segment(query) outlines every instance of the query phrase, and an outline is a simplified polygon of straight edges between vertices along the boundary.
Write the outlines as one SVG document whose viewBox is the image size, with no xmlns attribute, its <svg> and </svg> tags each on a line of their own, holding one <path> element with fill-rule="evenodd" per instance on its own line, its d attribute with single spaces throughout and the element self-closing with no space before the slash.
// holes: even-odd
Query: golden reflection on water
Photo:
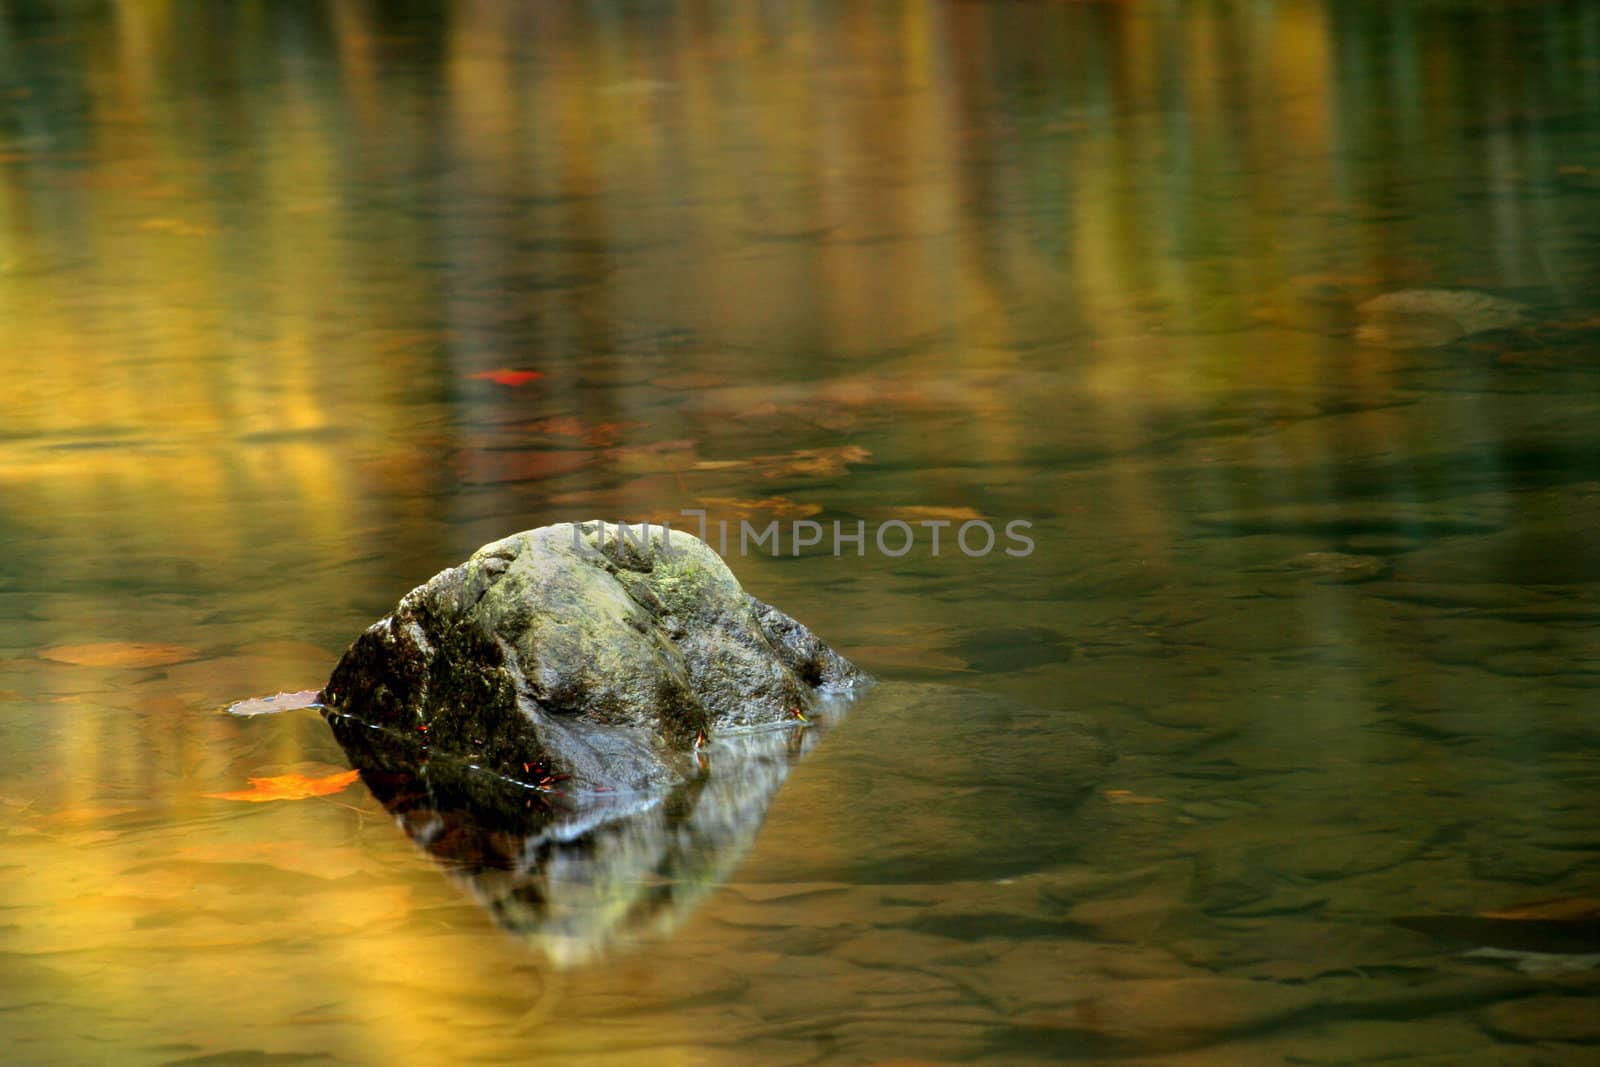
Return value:
<svg viewBox="0 0 1600 1067">
<path fill-rule="evenodd" d="M 629 1061 L 737 1062 L 759 1041 L 768 1061 L 919 1054 L 1031 1060 L 1061 1046 L 1156 1050 L 1193 1033 L 1109 1038 L 1061 987 L 1067 972 L 1138 978 L 1103 1014 L 1145 1035 L 1152 1012 L 1217 995 L 1180 956 L 1131 946 L 1218 937 L 1183 910 L 1249 895 L 1280 837 L 1385 826 L 1377 800 L 1335 812 L 1304 778 L 1240 801 L 1216 775 L 1279 772 L 1335 753 L 1349 786 L 1438 820 L 1492 827 L 1505 796 L 1460 799 L 1500 776 L 1557 843 L 1496 884 L 1498 855 L 1481 839 L 1469 864 L 1424 856 L 1447 901 L 1418 894 L 1415 870 L 1364 884 L 1360 914 L 1487 905 L 1537 884 L 1593 892 L 1587 874 L 1550 858 L 1582 835 L 1538 812 L 1583 810 L 1581 729 L 1571 717 L 1595 679 L 1594 433 L 1594 106 L 1600 99 L 1600 16 L 1586 4 L 1159 6 L 1132 4 L 677 6 L 664 10 L 459 2 L 437 17 L 350 0 L 308 11 L 255 1 L 206 10 L 129 0 L 100 10 L 12 4 L 0 18 L 0 707 L 20 764 L 0 771 L 0 797 L 13 814 L 8 888 L 11 1034 L 45 1059 L 80 1060 L 109 1042 L 140 1062 L 251 1048 L 388 1059 L 500 1057 L 526 1044 Z M 340 761 L 317 720 L 237 722 L 208 714 L 231 698 L 319 684 L 343 643 L 409 587 L 491 537 L 548 520 L 674 514 L 698 501 L 777 497 L 848 519 L 937 506 L 1040 523 L 1037 569 L 739 562 L 745 580 L 866 659 L 975 680 L 963 637 L 1023 615 L 1071 636 L 1077 659 L 977 680 L 1030 700 L 1092 703 L 1135 752 L 1127 780 L 1168 803 L 1119 808 L 1105 856 L 997 885 L 955 867 L 949 883 L 886 890 L 848 832 L 819 833 L 802 815 L 866 783 L 844 771 L 797 771 L 741 878 L 677 939 L 596 973 L 553 975 L 487 926 L 360 794 L 240 813 L 199 797 L 255 774 Z M 1530 304 L 1536 325 L 1520 335 L 1405 352 L 1354 344 L 1354 305 L 1385 290 L 1483 288 Z M 1066 899 L 1102 943 L 1003 937 L 977 948 L 905 924 L 978 912 L 1044 925 Z M 1411 723 L 1354 736 L 1373 706 L 1426 709 L 1430 728 L 1551 750 L 1549 772 L 1419 741 Z M 36 657 L 52 644 L 149 639 L 194 647 L 190 662 L 139 670 L 63 666 Z M 1250 943 L 1261 956 L 1322 952 L 1328 928 L 1291 918 Z M 771 458 L 847 445 L 871 459 L 810 476 Z M 1321 570 L 1330 549 L 1378 560 L 1370 587 Z M 1555 717 L 1549 731 L 1496 726 L 1495 706 L 1519 703 Z M 1225 980 L 1314 979 L 1279 960 L 1226 971 Z M 1248 1018 L 1230 1039 L 1264 1057 L 1295 1040 L 1251 1035 Z M 515 388 L 470 377 L 503 367 L 545 375 Z M 590 436 L 555 440 L 532 423 L 574 417 Z M 1364 870 L 1307 858 L 1295 879 Z M 1135 891 L 1106 868 L 1154 871 Z M 1450 1020 L 1440 1041 L 1484 1039 Z"/>
</svg>

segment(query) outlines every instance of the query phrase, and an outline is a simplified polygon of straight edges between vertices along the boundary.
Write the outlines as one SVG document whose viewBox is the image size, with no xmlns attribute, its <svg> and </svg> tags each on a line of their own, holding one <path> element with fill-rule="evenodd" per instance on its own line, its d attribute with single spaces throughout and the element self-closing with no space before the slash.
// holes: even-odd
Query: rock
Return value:
<svg viewBox="0 0 1600 1067">
<path fill-rule="evenodd" d="M 694 752 L 703 734 L 795 723 L 824 696 L 866 683 L 865 676 L 790 617 L 746 594 L 720 557 L 692 535 L 655 526 L 620 527 L 590 522 L 543 527 L 495 541 L 406 595 L 393 613 L 366 630 L 343 655 L 324 691 L 327 714 L 424 740 L 434 750 L 459 755 L 475 766 L 531 787 L 560 780 L 570 792 L 648 790 L 681 784 L 695 772 Z"/>
<path fill-rule="evenodd" d="M 1440 346 L 1473 334 L 1516 326 L 1523 321 L 1525 309 L 1521 304 L 1473 290 L 1403 290 L 1376 297 L 1357 306 L 1361 319 L 1355 336 L 1362 343 L 1397 349 Z"/>
</svg>

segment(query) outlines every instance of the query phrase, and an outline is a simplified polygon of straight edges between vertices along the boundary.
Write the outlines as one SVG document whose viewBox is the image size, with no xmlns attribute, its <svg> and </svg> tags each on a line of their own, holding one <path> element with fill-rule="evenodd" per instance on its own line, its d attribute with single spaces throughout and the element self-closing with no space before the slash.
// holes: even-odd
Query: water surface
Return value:
<svg viewBox="0 0 1600 1067">
<path fill-rule="evenodd" d="M 966 1063 L 1587 1063 L 1594 1056 L 1597 978 L 1577 922 L 1555 956 L 1465 955 L 1495 931 L 1395 921 L 1496 913 L 1548 898 L 1600 899 L 1600 640 L 1600 12 L 1590 3 L 973 4 L 377 4 L 10 3 L 0 14 L 0 803 L 0 1035 L 16 1063 L 199 1062 Z M 742 863 L 674 930 L 590 966 L 562 969 L 494 925 L 362 790 L 260 805 L 207 798 L 260 776 L 341 772 L 345 755 L 312 711 L 238 720 L 217 711 L 239 697 L 319 686 L 347 641 L 414 585 L 488 540 L 550 521 L 676 517 L 689 507 L 737 521 L 1030 520 L 1037 549 L 1025 558 L 955 552 L 730 554 L 739 578 L 883 677 L 971 688 L 1097 721 L 1121 755 L 1087 798 L 1057 781 L 1058 751 L 1023 752 L 982 700 L 968 723 L 908 723 L 898 739 L 848 719 L 791 773 Z M 1483 291 L 1526 308 L 1520 325 L 1417 348 L 1359 339 L 1364 300 L 1414 288 Z"/>
</svg>

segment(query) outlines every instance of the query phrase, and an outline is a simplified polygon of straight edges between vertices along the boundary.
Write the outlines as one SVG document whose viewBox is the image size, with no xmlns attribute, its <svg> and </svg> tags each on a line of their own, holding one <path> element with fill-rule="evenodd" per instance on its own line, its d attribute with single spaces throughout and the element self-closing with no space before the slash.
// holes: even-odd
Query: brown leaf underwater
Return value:
<svg viewBox="0 0 1600 1067">
<path fill-rule="evenodd" d="M 183 645 L 136 642 L 100 642 L 94 643 L 54 646 L 37 653 L 41 659 L 77 666 L 133 669 L 169 665 L 194 659 L 199 656 L 198 650 Z"/>
</svg>

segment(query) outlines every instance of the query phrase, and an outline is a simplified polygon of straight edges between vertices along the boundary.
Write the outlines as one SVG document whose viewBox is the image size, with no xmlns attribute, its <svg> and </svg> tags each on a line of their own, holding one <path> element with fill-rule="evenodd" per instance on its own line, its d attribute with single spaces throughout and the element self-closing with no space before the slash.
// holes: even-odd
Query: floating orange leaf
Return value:
<svg viewBox="0 0 1600 1067">
<path fill-rule="evenodd" d="M 517 387 L 544 376 L 541 372 L 501 368 L 494 370 L 468 375 L 469 379 L 490 381 L 511 387 Z"/>
<path fill-rule="evenodd" d="M 86 667 L 141 668 L 175 664 L 196 658 L 199 654 L 196 649 L 180 645 L 132 642 L 103 642 L 57 646 L 43 650 L 38 654 L 41 658 L 57 662 Z"/>
<path fill-rule="evenodd" d="M 342 791 L 359 777 L 359 771 L 351 771 L 315 778 L 293 773 L 274 777 L 248 778 L 251 788 L 235 792 L 203 794 L 208 798 L 253 802 L 280 800 L 296 800 L 329 795 Z"/>
</svg>

